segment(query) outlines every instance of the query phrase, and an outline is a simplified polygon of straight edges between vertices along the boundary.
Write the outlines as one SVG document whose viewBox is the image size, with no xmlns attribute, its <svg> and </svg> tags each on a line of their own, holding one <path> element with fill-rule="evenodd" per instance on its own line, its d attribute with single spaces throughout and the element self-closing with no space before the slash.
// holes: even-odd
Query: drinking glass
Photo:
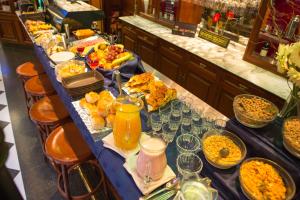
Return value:
<svg viewBox="0 0 300 200">
<path fill-rule="evenodd" d="M 187 124 L 191 124 L 192 116 L 191 110 L 190 109 L 188 110 L 183 111 L 182 109 L 182 124 L 189 125 Z"/>
<path fill-rule="evenodd" d="M 172 112 L 170 116 L 169 123 L 170 128 L 175 131 L 177 131 L 181 123 L 181 115 L 178 116 Z"/>
<path fill-rule="evenodd" d="M 165 142 L 170 143 L 173 141 L 177 131 L 172 130 L 169 125 L 168 123 L 164 124 L 162 126 L 162 136 Z"/>
<path fill-rule="evenodd" d="M 192 125 L 191 130 L 192 134 L 197 136 L 200 137 L 202 136 L 202 132 L 201 131 L 203 126 L 201 122 L 202 121 L 192 121 Z"/>
<path fill-rule="evenodd" d="M 192 125 L 190 124 L 181 124 L 181 134 L 191 134 L 192 130 Z"/>
<path fill-rule="evenodd" d="M 151 126 L 154 132 L 154 134 L 156 134 L 161 130 L 162 126 L 162 121 L 160 115 L 157 113 L 152 113 L 150 118 L 151 124 Z"/>
<path fill-rule="evenodd" d="M 165 105 L 167 106 L 161 107 L 159 108 L 159 112 L 162 122 L 163 123 L 167 123 L 169 121 L 169 117 L 171 113 L 171 106 L 169 105 Z"/>
<path fill-rule="evenodd" d="M 200 141 L 196 136 L 189 134 L 183 134 L 179 136 L 178 136 L 176 140 L 176 144 L 177 150 L 180 154 L 183 153 L 196 153 L 201 150 L 201 146 Z"/>
<path fill-rule="evenodd" d="M 220 119 L 216 119 L 214 122 L 214 128 L 224 130 L 227 122 L 225 121 L 227 120 Z"/>
<path fill-rule="evenodd" d="M 204 117 L 204 126 L 206 126 L 206 128 L 210 130 L 210 129 L 214 129 L 214 118 L 210 117 L 206 117 L 205 119 Z"/>
<path fill-rule="evenodd" d="M 193 122 L 194 121 L 200 121 L 201 119 L 201 118 L 203 111 L 200 109 L 192 109 L 191 113 L 192 112 L 191 114 Z"/>
<path fill-rule="evenodd" d="M 202 161 L 196 154 L 192 153 L 181 153 L 177 158 L 176 163 L 178 171 L 181 177 L 181 178 L 197 175 L 201 172 L 203 166 L 203 162 Z"/>
<path fill-rule="evenodd" d="M 172 115 L 173 114 L 175 116 L 181 116 L 182 108 L 183 105 L 181 101 L 177 100 L 175 100 L 171 102 Z"/>
<path fill-rule="evenodd" d="M 182 112 L 187 113 L 191 111 L 190 107 L 188 103 L 183 103 L 182 108 Z"/>
</svg>

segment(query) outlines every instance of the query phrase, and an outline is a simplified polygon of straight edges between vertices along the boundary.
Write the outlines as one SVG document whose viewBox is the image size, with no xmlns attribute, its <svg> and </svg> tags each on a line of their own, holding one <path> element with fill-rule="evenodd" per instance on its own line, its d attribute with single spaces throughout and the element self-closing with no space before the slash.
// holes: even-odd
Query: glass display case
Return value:
<svg viewBox="0 0 300 200">
<path fill-rule="evenodd" d="M 138 8 L 138 14 L 151 19 L 151 18 L 154 19 L 156 18 L 157 9 L 158 11 L 157 7 L 159 0 L 138 0 L 137 6 Z"/>
<path fill-rule="evenodd" d="M 16 8 L 16 0 L 15 1 L 9 0 L 0 0 L 0 11 L 5 12 L 14 12 Z"/>
<path fill-rule="evenodd" d="M 279 44 L 288 44 L 300 41 L 300 0 L 268 0 L 261 2 L 260 10 L 250 37 L 244 57 L 244 61 L 245 60 L 259 66 L 272 72 L 277 73 L 276 61 L 275 58 L 276 54 Z"/>
<path fill-rule="evenodd" d="M 161 24 L 169 27 L 173 27 L 173 26 L 176 21 L 194 24 L 198 24 L 201 18 L 200 17 L 203 10 L 198 1 L 184 0 L 138 0 L 137 7 L 137 14 L 141 16 Z"/>
<path fill-rule="evenodd" d="M 160 20 L 164 20 L 172 23 L 173 22 L 174 22 L 177 16 L 177 10 L 179 1 L 177 0 L 160 0 L 159 14 L 159 18 Z"/>
</svg>

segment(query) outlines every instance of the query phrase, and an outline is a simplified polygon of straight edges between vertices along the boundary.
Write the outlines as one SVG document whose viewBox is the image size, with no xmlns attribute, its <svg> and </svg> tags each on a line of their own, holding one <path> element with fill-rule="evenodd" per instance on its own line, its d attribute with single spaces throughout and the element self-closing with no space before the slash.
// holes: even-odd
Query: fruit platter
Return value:
<svg viewBox="0 0 300 200">
<path fill-rule="evenodd" d="M 98 43 L 98 44 L 94 46 L 93 50 L 87 55 L 86 60 L 89 67 L 94 70 L 98 68 L 101 68 L 105 70 L 113 70 L 118 68 L 124 63 L 128 61 L 136 59 L 132 53 L 125 50 L 123 45 L 121 44 L 117 44 L 109 45 L 105 43 Z"/>
<path fill-rule="evenodd" d="M 105 45 L 105 41 L 104 39 L 100 37 L 93 36 L 88 38 L 76 41 L 71 44 L 69 50 L 70 51 L 80 56 L 80 57 L 84 57 L 88 55 L 89 52 L 97 46 L 104 43 Z"/>
</svg>

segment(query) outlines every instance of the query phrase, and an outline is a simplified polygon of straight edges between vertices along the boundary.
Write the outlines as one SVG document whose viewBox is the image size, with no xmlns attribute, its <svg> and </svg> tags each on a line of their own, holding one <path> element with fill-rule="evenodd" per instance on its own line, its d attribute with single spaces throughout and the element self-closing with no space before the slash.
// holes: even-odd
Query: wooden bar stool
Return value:
<svg viewBox="0 0 300 200">
<path fill-rule="evenodd" d="M 40 74 L 44 73 L 42 67 L 38 67 L 33 64 L 34 63 L 29 62 L 25 62 L 17 67 L 16 72 L 19 76 L 22 82 L 22 84 L 26 101 L 27 109 L 29 112 L 30 104 L 30 98 L 28 98 L 27 94 L 24 88 L 25 82 L 29 79 Z"/>
<path fill-rule="evenodd" d="M 51 96 L 47 96 L 39 100 L 35 103 L 32 106 L 29 111 L 30 119 L 36 123 L 39 130 L 39 133 L 42 146 L 44 153 L 44 144 L 50 132 L 60 125 L 67 121 L 69 116 L 68 112 L 64 106 L 60 99 L 57 95 L 53 95 Z"/>
<path fill-rule="evenodd" d="M 33 103 L 37 102 L 37 101 L 43 97 L 48 95 L 55 94 L 55 91 L 53 87 L 52 86 L 51 82 L 48 78 L 46 74 L 42 74 L 38 76 L 35 76 L 26 81 L 24 85 L 25 93 L 27 97 L 26 104 L 27 102 L 27 109 L 29 110 Z"/>
<path fill-rule="evenodd" d="M 80 199 L 90 199 L 100 187 L 102 184 L 104 191 L 105 195 L 107 198 L 106 184 L 105 186 L 104 175 L 102 171 L 97 162 L 93 159 L 93 155 L 85 141 L 83 139 L 79 131 L 72 121 L 54 129 L 46 140 L 45 145 L 45 150 L 47 157 L 56 163 L 60 167 L 60 171 L 58 174 L 58 179 L 57 184 L 58 190 L 64 198 L 69 199 L 75 200 Z M 70 188 L 69 175 L 71 171 L 76 170 L 81 174 L 81 168 L 83 164 L 87 164 L 93 168 L 96 173 L 100 176 L 100 180 L 94 188 L 87 186 L 87 193 L 82 195 L 71 195 Z M 80 176 L 86 186 L 87 180 Z"/>
<path fill-rule="evenodd" d="M 33 63 L 29 62 L 25 62 L 17 67 L 16 72 L 20 77 L 24 85 L 25 81 L 32 77 L 36 76 L 45 72 L 43 70 L 41 66 L 35 66 Z"/>
</svg>

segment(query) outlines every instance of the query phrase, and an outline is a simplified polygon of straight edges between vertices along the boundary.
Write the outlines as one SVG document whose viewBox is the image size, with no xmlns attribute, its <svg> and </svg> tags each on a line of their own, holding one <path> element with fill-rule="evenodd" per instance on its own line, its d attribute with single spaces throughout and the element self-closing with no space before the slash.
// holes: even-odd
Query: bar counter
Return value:
<svg viewBox="0 0 300 200">
<path fill-rule="evenodd" d="M 136 15 L 137 16 L 128 16 L 120 17 L 120 20 L 125 22 L 144 31 L 170 43 L 197 56 L 202 58 L 231 73 L 243 79 L 248 81 L 257 86 L 275 95 L 284 99 L 288 97 L 290 90 L 288 85 L 286 79 L 243 60 L 243 55 L 247 46 L 231 41 L 227 49 L 223 48 L 203 39 L 197 37 L 193 38 L 175 35 L 173 34 L 171 29 Z"/>
</svg>

